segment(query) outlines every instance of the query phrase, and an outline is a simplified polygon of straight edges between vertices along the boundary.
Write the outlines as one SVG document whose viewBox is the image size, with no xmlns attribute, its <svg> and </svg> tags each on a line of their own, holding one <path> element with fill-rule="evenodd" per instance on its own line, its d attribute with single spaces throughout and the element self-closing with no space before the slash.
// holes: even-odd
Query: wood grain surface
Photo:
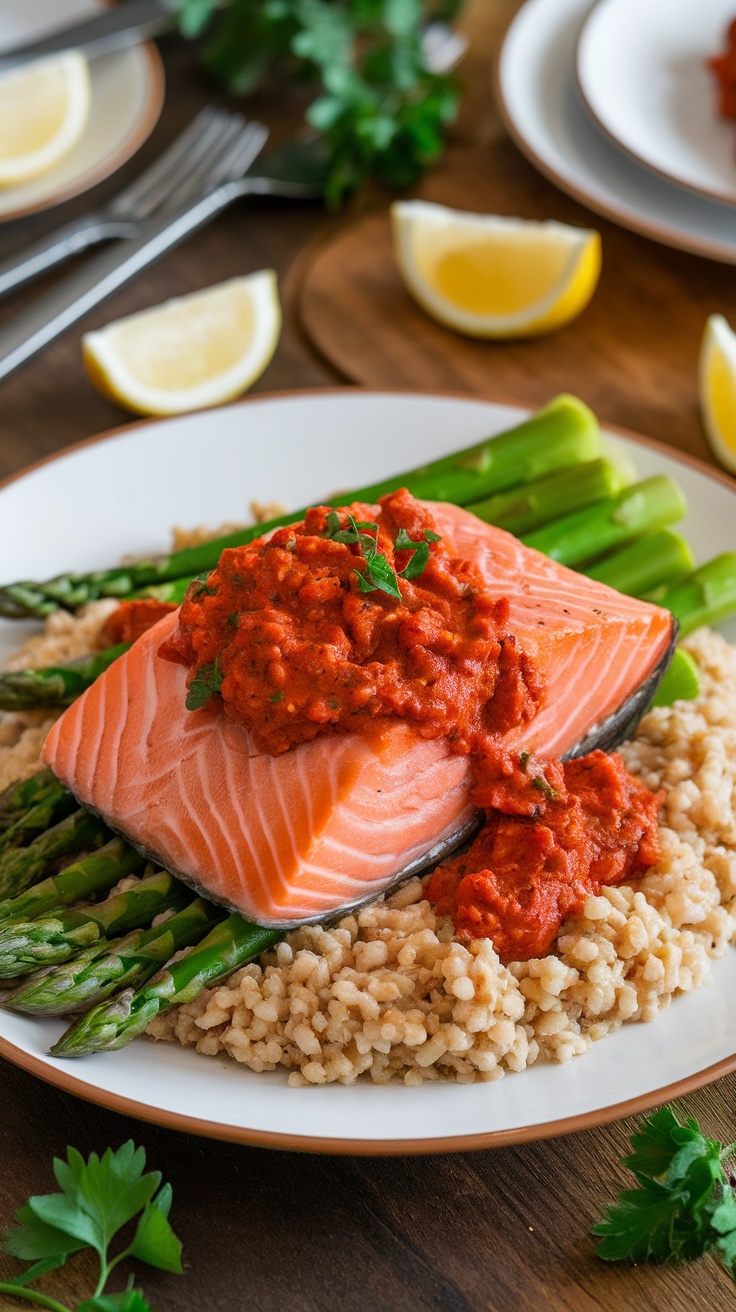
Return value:
<svg viewBox="0 0 736 1312">
<path fill-rule="evenodd" d="M 688 1268 L 610 1267 L 596 1260 L 588 1228 L 625 1179 L 619 1164 L 632 1126 L 626 1122 L 557 1140 L 482 1153 L 415 1159 L 333 1159 L 236 1147 L 158 1129 L 80 1102 L 6 1063 L 0 1066 L 0 1226 L 30 1194 L 52 1189 L 51 1158 L 72 1143 L 85 1153 L 134 1138 L 174 1186 L 173 1223 L 184 1241 L 184 1279 L 142 1269 L 138 1273 L 156 1312 L 502 1312 L 707 1312 L 736 1305 L 734 1285 L 711 1259 Z M 563 388 L 580 391 L 604 416 L 705 455 L 696 413 L 693 369 L 700 329 L 707 311 L 733 309 L 735 271 L 678 255 L 601 223 L 607 267 L 595 303 L 579 323 L 545 341 L 489 350 L 484 393 L 530 405 Z M 76 440 L 126 421 L 124 413 L 91 389 L 80 363 L 79 332 L 174 295 L 268 265 L 278 270 L 286 290 L 286 325 L 276 356 L 255 390 L 323 386 L 339 378 L 323 359 L 337 352 L 335 342 L 322 341 L 323 358 L 313 356 L 300 334 L 292 299 L 299 286 L 297 258 L 311 239 L 334 234 L 335 221 L 318 206 L 260 201 L 228 212 L 99 309 L 0 388 L 0 476 Z M 471 204 L 474 177 L 462 160 L 485 143 L 492 152 L 482 180 L 484 203 L 503 211 L 594 221 L 536 175 L 500 133 L 490 93 L 488 54 L 516 5 L 510 0 L 476 0 L 465 19 L 474 36 L 464 113 L 446 164 L 428 182 L 454 204 Z M 226 102 L 199 72 L 193 51 L 174 37 L 163 41 L 169 88 L 163 119 L 139 159 L 91 197 L 0 231 L 0 254 L 6 254 L 112 191 L 159 151 L 206 100 Z M 684 1099 L 680 1111 L 697 1116 L 709 1134 L 735 1139 L 736 1076 Z M 277 89 L 250 106 L 283 137 L 299 120 L 300 102 Z M 46 1291 L 71 1305 L 89 1291 L 93 1268 L 82 1260 L 46 1279 Z M 402 357 L 429 363 L 428 371 L 398 380 L 417 386 L 448 386 L 439 373 L 444 349 L 416 337 Z M 351 377 L 363 376 L 362 353 L 375 359 L 400 353 L 382 320 L 372 322 L 375 341 L 360 340 L 361 361 L 343 359 L 339 369 Z M 471 366 L 454 365 L 453 387 L 478 388 Z M 387 287 L 373 286 L 371 301 L 398 293 L 379 259 Z M 365 290 L 358 288 L 352 318 L 365 312 Z M 355 234 L 346 228 L 340 250 L 351 253 Z M 31 293 L 3 308 L 3 317 L 33 297 Z M 2 1310 L 28 1306 L 0 1297 Z M 0 1259 L 0 1275 L 15 1268 L 10 1259 Z M 370 213 L 349 222 L 379 223 Z"/>
</svg>

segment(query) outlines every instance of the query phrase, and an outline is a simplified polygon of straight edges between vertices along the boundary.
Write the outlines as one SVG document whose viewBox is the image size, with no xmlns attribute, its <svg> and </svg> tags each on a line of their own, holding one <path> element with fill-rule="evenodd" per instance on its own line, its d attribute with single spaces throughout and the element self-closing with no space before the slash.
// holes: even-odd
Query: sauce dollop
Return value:
<svg viewBox="0 0 736 1312">
<path fill-rule="evenodd" d="M 226 713 L 249 731 L 259 751 L 278 754 L 319 734 L 358 731 L 378 717 L 397 717 L 414 724 L 422 737 L 446 737 L 455 752 L 482 757 L 502 732 L 532 719 L 542 698 L 542 684 L 533 664 L 507 629 L 509 602 L 492 594 L 476 567 L 453 556 L 448 544 L 437 538 L 432 513 L 403 489 L 381 499 L 375 544 L 397 579 L 400 597 L 360 587 L 367 574 L 363 543 L 336 540 L 335 532 L 344 537 L 352 516 L 359 525 L 373 521 L 372 507 L 356 504 L 337 513 L 324 506 L 308 510 L 304 522 L 285 527 L 248 545 L 224 551 L 216 569 L 191 587 L 181 608 L 178 631 L 160 653 L 190 666 L 189 691 L 198 678 L 219 693 Z M 428 546 L 426 566 L 415 578 L 400 577 L 421 542 Z M 397 547 L 398 537 L 415 545 Z"/>
<path fill-rule="evenodd" d="M 523 960 L 546 955 L 565 918 L 581 911 L 586 898 L 603 887 L 641 876 L 659 857 L 657 812 L 660 800 L 629 773 L 619 755 L 595 751 L 586 756 L 563 762 L 544 762 L 543 773 L 532 774 L 545 788 L 537 789 L 536 810 L 526 814 L 505 814 L 499 810 L 487 812 L 486 822 L 467 852 L 437 868 L 426 892 L 440 914 L 451 914 L 458 936 L 469 939 L 489 937 L 502 960 Z"/>
</svg>

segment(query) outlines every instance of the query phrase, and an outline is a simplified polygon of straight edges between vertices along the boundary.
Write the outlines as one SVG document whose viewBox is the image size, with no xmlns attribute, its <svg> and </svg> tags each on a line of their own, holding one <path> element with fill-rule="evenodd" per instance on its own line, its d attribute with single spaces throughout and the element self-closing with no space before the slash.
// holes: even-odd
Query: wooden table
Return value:
<svg viewBox="0 0 736 1312">
<path fill-rule="evenodd" d="M 51 1158 L 72 1143 L 85 1154 L 133 1137 L 174 1186 L 173 1223 L 184 1241 L 186 1279 L 143 1271 L 141 1280 L 158 1312 L 338 1312 L 542 1312 L 639 1312 L 643 1308 L 688 1312 L 731 1306 L 736 1299 L 732 1283 L 714 1261 L 683 1269 L 608 1267 L 595 1258 L 588 1228 L 624 1179 L 619 1165 L 632 1124 L 622 1123 L 553 1141 L 475 1154 L 407 1159 L 326 1158 L 236 1147 L 161 1130 L 82 1103 L 5 1063 L 0 1070 L 0 1225 L 29 1195 L 52 1189 Z M 736 288 L 734 271 L 669 251 L 595 220 L 543 181 L 508 143 L 499 142 L 484 54 L 515 7 L 514 0 L 479 0 L 466 19 L 477 36 L 469 71 L 470 95 L 455 150 L 485 134 L 500 150 L 499 194 L 523 199 L 525 214 L 596 222 L 603 232 L 608 269 L 627 272 L 652 325 L 658 298 L 667 292 L 668 320 L 648 344 L 637 342 L 638 368 L 627 376 L 609 362 L 621 359 L 624 310 L 616 276 L 604 277 L 597 299 L 598 323 L 609 309 L 610 356 L 593 379 L 573 351 L 548 339 L 559 387 L 594 395 L 600 413 L 704 455 L 692 380 L 682 381 L 682 360 L 668 353 L 668 342 L 697 342 L 707 309 L 728 309 Z M 189 290 L 269 265 L 284 275 L 304 244 L 332 223 L 319 206 L 255 202 L 225 215 L 84 321 L 85 329 Z M 126 416 L 91 389 L 81 367 L 77 332 L 71 332 L 3 385 L 0 400 L 0 477 L 73 441 L 126 422 Z M 165 115 L 140 159 L 150 159 L 206 99 L 217 99 L 184 43 L 169 37 L 164 43 L 169 85 Z M 275 359 L 255 390 L 325 386 L 336 380 L 310 352 L 289 315 Z M 686 1098 L 679 1110 L 698 1117 L 708 1134 L 735 1139 L 736 1076 Z M 71 1304 L 88 1292 L 91 1268 L 81 1263 L 47 1280 L 48 1292 Z M 251 106 L 283 135 L 293 126 L 296 102 L 274 95 Z M 57 221 L 55 213 L 0 232 L 2 255 Z M 502 399 L 536 401 L 517 368 L 504 375 L 503 357 L 495 374 Z M 88 199 L 65 206 L 63 218 L 83 208 Z M 118 177 L 99 191 L 108 195 L 119 183 Z M 682 387 L 689 389 L 690 403 L 682 405 Z M 21 1307 L 0 1297 L 0 1308 Z M 0 1273 L 15 1268 L 3 1259 Z"/>
</svg>

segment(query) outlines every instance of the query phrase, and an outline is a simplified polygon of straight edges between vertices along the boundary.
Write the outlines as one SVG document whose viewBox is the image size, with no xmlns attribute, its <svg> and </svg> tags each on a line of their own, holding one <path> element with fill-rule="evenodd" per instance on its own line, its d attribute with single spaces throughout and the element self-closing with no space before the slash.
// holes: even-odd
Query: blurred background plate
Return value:
<svg viewBox="0 0 736 1312">
<path fill-rule="evenodd" d="M 527 0 L 508 30 L 498 66 L 498 91 L 506 126 L 520 148 L 543 174 L 591 209 L 636 232 L 670 246 L 731 264 L 736 263 L 736 227 L 732 205 L 695 195 L 656 176 L 649 168 L 639 165 L 598 130 L 581 104 L 575 81 L 575 53 L 580 32 L 592 6 L 589 0 Z M 692 0 L 692 8 L 698 13 L 701 6 Z"/>
<path fill-rule="evenodd" d="M 58 166 L 36 179 L 0 191 L 0 223 L 46 209 L 83 192 L 107 177 L 129 159 L 148 137 L 159 117 L 164 98 L 164 79 L 162 66 L 156 47 L 150 43 L 128 48 L 90 60 L 92 103 L 89 123 L 80 141 Z M 93 14 L 103 7 L 103 0 L 0 0 L 0 52 L 34 39 Z"/>
<path fill-rule="evenodd" d="M 717 83 L 707 61 L 723 51 L 726 28 L 736 14 L 732 0 L 649 0 L 645 6 L 638 0 L 598 0 L 583 27 L 577 47 L 576 68 L 579 89 L 585 105 L 601 129 L 644 165 L 676 184 L 710 198 L 736 204 L 736 123 L 725 120 L 717 112 Z"/>
</svg>

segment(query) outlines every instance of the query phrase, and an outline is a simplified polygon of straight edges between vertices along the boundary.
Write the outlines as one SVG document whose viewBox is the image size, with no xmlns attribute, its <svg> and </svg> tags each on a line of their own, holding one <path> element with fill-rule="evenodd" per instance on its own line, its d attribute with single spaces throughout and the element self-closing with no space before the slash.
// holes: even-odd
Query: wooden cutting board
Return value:
<svg viewBox="0 0 736 1312">
<path fill-rule="evenodd" d="M 700 340 L 708 313 L 723 312 L 736 326 L 736 269 L 669 249 L 599 218 L 558 190 L 532 168 L 506 136 L 494 100 L 491 71 L 505 23 L 515 6 L 502 0 L 486 0 L 467 11 L 474 24 L 468 99 L 443 161 L 427 175 L 415 195 L 466 210 L 562 221 L 600 230 L 603 241 L 603 273 L 592 304 L 577 320 L 550 335 L 522 341 L 484 342 L 466 338 L 432 321 L 412 300 L 404 286 L 392 252 L 387 202 L 341 223 L 301 254 L 289 281 L 290 302 L 305 337 L 342 378 L 373 388 L 391 387 L 474 392 L 505 402 L 536 406 L 561 390 L 578 393 L 606 420 L 644 432 L 707 458 L 708 453 L 698 413 L 697 365 Z"/>
</svg>

